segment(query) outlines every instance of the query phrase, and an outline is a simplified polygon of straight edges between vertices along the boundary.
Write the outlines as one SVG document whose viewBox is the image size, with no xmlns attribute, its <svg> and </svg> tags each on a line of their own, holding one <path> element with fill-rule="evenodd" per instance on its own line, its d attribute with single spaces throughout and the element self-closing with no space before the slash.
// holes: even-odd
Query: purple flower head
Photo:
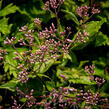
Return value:
<svg viewBox="0 0 109 109">
<path fill-rule="evenodd" d="M 92 9 L 92 14 L 95 14 L 100 13 L 100 10 L 95 8 L 94 6 Z"/>
<path fill-rule="evenodd" d="M 68 78 L 61 74 L 59 75 L 62 79 L 63 77 L 63 80 L 66 80 Z"/>
<path fill-rule="evenodd" d="M 77 8 L 77 12 L 78 16 L 82 17 L 83 18 L 85 16 L 89 16 L 88 12 L 90 8 L 91 7 L 86 6 L 82 6 Z"/>
<path fill-rule="evenodd" d="M 35 18 L 34 21 L 35 24 L 37 25 L 41 25 L 41 22 L 39 18 Z"/>
</svg>

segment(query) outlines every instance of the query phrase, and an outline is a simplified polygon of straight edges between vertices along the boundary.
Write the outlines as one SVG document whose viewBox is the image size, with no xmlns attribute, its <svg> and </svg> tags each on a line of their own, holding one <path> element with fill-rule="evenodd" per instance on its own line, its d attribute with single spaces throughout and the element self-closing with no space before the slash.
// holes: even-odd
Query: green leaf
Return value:
<svg viewBox="0 0 109 109">
<path fill-rule="evenodd" d="M 36 17 L 41 18 L 41 22 L 42 20 L 45 24 L 46 23 L 52 18 L 55 17 L 54 14 L 51 13 L 47 11 L 43 10 L 44 6 L 43 0 L 33 0 L 35 1 L 31 0 L 27 2 L 29 3 L 27 4 L 23 4 L 21 5 L 19 10 L 18 11 L 22 14 L 26 15 L 26 17 L 27 17 L 31 20 L 32 20 Z M 36 4 L 38 5 L 33 5 Z"/>
<path fill-rule="evenodd" d="M 66 10 L 62 10 L 62 12 L 67 13 L 65 14 L 71 15 L 67 18 L 73 20 L 78 26 L 79 24 L 79 22 L 77 18 L 73 13 Z"/>
<path fill-rule="evenodd" d="M 96 36 L 96 40 L 95 44 L 96 48 L 98 46 L 106 45 L 109 45 L 109 40 L 108 36 L 104 34 L 101 32 L 99 32 Z"/>
<path fill-rule="evenodd" d="M 0 32 L 0 42 L 3 42 L 3 39 Z"/>
<path fill-rule="evenodd" d="M 24 103 L 27 99 L 28 98 L 21 98 L 19 101 Z"/>
<path fill-rule="evenodd" d="M 107 19 L 103 19 L 100 21 L 92 21 L 87 23 L 86 26 L 87 28 L 85 30 L 89 35 L 88 40 L 87 38 L 86 43 L 78 42 L 76 42 L 74 46 L 71 48 L 74 49 L 79 50 L 84 48 L 85 47 L 90 43 L 96 39 L 96 37 L 95 36 L 101 27 L 101 26 L 106 20 Z M 76 38 L 75 36 L 74 38 Z M 73 40 L 74 40 L 74 39 L 73 38 Z"/>
<path fill-rule="evenodd" d="M 86 27 L 85 32 L 86 30 L 87 34 L 88 32 L 90 37 L 94 35 L 94 34 L 98 32 L 101 27 L 101 26 L 105 21 L 106 23 L 106 19 L 102 19 L 101 21 L 92 21 L 86 24 Z"/>
<path fill-rule="evenodd" d="M 85 2 L 85 0 L 79 0 L 77 1 L 84 2 Z"/>
<path fill-rule="evenodd" d="M 72 57 L 68 54 L 64 54 L 63 58 L 65 59 L 69 59 L 72 63 Z"/>
<path fill-rule="evenodd" d="M 103 6 L 101 7 L 105 8 L 109 8 L 109 0 L 105 0 L 107 1 L 103 2 Z"/>
<path fill-rule="evenodd" d="M 54 60 L 52 59 L 48 61 L 44 63 L 43 63 L 40 69 L 40 73 L 44 73 L 54 64 Z"/>
<path fill-rule="evenodd" d="M 15 55 L 14 56 L 13 52 L 5 56 L 4 69 L 5 72 L 9 71 L 10 75 L 12 75 L 16 78 L 17 78 L 17 74 L 16 67 L 17 63 L 15 59 L 14 61 L 13 58 Z"/>
<path fill-rule="evenodd" d="M 55 85 L 53 81 L 46 81 L 46 84 L 49 91 L 52 91 L 53 88 L 55 88 Z"/>
<path fill-rule="evenodd" d="M 48 76 L 44 74 L 39 73 L 38 75 L 37 73 L 38 76 L 47 78 L 51 80 L 52 79 Z"/>
<path fill-rule="evenodd" d="M 77 1 L 71 0 L 65 0 L 64 4 L 65 6 L 64 5 L 65 10 L 67 10 L 74 13 L 74 11 L 75 13 L 78 6 L 76 2 Z"/>
<path fill-rule="evenodd" d="M 9 14 L 17 12 L 15 11 L 18 10 L 18 7 L 14 5 L 12 3 L 10 4 L 4 8 L 5 9 L 0 10 L 0 16 L 4 16 L 3 17 L 8 15 Z"/>
<path fill-rule="evenodd" d="M 48 69 L 49 70 L 50 67 L 54 64 L 55 64 L 55 61 L 52 59 L 48 61 L 41 64 L 41 63 L 36 62 L 33 69 L 35 71 L 39 74 L 37 75 L 44 76 L 46 76 L 41 74 L 45 73 Z M 40 71 L 40 75 L 39 73 Z M 39 68 L 40 68 L 40 69 L 39 70 Z"/>
<path fill-rule="evenodd" d="M 105 98 L 109 97 L 109 93 L 102 93 L 104 92 L 101 93 L 102 97 L 107 97 Z"/>
<path fill-rule="evenodd" d="M 61 64 L 60 62 L 60 66 L 64 66 L 67 65 L 69 59 L 72 63 L 72 57 L 68 54 L 63 54 L 63 58 Z"/>
<path fill-rule="evenodd" d="M 17 80 L 12 80 L 0 86 L 1 89 L 7 89 L 13 92 L 16 91 L 16 87 L 19 81 Z"/>
<path fill-rule="evenodd" d="M 68 78 L 66 79 L 70 82 L 74 83 L 75 84 L 79 84 L 90 85 L 94 85 L 95 83 L 96 82 L 91 82 L 90 79 L 89 75 L 85 72 L 83 71 L 85 70 L 81 70 L 73 68 L 72 69 L 66 68 L 63 70 L 62 70 L 58 68 L 57 71 L 57 75 L 61 80 L 62 81 L 64 80 L 58 75 L 62 74 L 66 77 Z"/>
<path fill-rule="evenodd" d="M 78 62 L 76 54 L 74 52 L 70 51 L 70 53 L 69 53 L 72 59 L 72 66 L 74 67 L 78 66 Z"/>
<path fill-rule="evenodd" d="M 79 68 L 80 68 L 85 64 L 89 62 L 89 60 L 84 60 L 86 61 L 80 61 Z"/>
<path fill-rule="evenodd" d="M 9 34 L 10 32 L 10 30 L 12 26 L 12 24 L 8 25 L 8 18 L 5 18 L 4 16 L 4 18 L 0 20 L 0 32 L 4 34 Z"/>
<path fill-rule="evenodd" d="M 17 64 L 18 64 L 16 60 L 13 59 L 14 56 L 15 58 L 15 54 L 14 53 L 16 50 L 12 48 L 9 47 L 5 49 L 8 53 L 9 51 L 8 55 L 5 56 L 4 67 L 4 71 L 7 72 L 9 71 L 10 75 L 13 75 L 16 79 L 18 74 L 18 73 L 16 69 L 17 68 Z M 24 48 L 16 48 L 20 54 L 23 54 L 21 53 L 25 51 L 28 49 Z"/>
</svg>

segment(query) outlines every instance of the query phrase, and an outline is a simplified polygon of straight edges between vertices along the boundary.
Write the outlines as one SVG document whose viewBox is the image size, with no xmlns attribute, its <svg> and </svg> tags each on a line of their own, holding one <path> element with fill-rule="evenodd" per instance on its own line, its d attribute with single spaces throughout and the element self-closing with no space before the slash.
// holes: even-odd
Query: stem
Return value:
<svg viewBox="0 0 109 109">
<path fill-rule="evenodd" d="M 62 42 L 64 41 L 62 40 L 57 37 L 55 37 L 56 39 Z"/>
<path fill-rule="evenodd" d="M 37 75 L 37 76 L 41 81 L 45 87 L 45 88 L 49 93 L 49 91 L 45 83 L 40 76 Z"/>
<path fill-rule="evenodd" d="M 29 91 L 27 83 L 25 83 L 28 94 L 29 92 Z"/>
<path fill-rule="evenodd" d="M 55 8 L 56 21 L 57 21 L 57 27 L 60 34 L 60 29 L 58 17 L 58 10 L 57 12 Z"/>
<path fill-rule="evenodd" d="M 26 102 L 19 108 L 22 109 L 23 108 L 26 103 Z"/>
<path fill-rule="evenodd" d="M 69 32 L 69 33 L 66 38 L 66 39 L 70 36 L 71 32 Z"/>
<path fill-rule="evenodd" d="M 8 64 L 17 70 L 18 70 L 15 66 L 7 62 L 4 63 Z"/>
<path fill-rule="evenodd" d="M 72 49 L 72 46 L 75 44 L 76 40 L 76 37 L 71 44 L 70 43 L 69 48 Z M 71 47 L 71 48 L 70 48 L 70 47 Z"/>
<path fill-rule="evenodd" d="M 40 76 L 36 75 L 41 81 L 43 85 L 44 85 L 46 90 L 49 92 L 49 91 L 45 83 Z M 31 68 L 30 68 L 33 73 L 35 74 L 35 71 Z M 42 62 L 39 67 L 40 70 L 42 64 Z"/>
<path fill-rule="evenodd" d="M 17 53 L 21 56 L 24 61 L 25 61 L 24 58 L 19 52 L 16 48 L 12 42 L 13 49 L 14 48 L 15 49 Z"/>
<path fill-rule="evenodd" d="M 84 25 L 88 20 L 90 20 L 92 18 L 93 14 L 88 18 L 88 19 L 83 22 Z"/>
</svg>

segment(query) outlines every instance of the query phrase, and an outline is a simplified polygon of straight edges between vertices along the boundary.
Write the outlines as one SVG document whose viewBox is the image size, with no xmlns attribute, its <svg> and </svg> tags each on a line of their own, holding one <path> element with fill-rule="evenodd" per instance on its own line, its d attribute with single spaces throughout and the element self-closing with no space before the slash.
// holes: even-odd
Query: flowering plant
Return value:
<svg viewBox="0 0 109 109">
<path fill-rule="evenodd" d="M 108 103 L 108 99 L 101 95 L 100 92 L 101 87 L 105 84 L 106 80 L 96 75 L 95 69 L 94 65 L 90 66 L 85 66 L 85 70 L 81 68 L 83 66 L 80 65 L 81 70 L 78 68 L 76 69 L 71 66 L 68 69 L 68 61 L 73 62 L 71 55 L 72 51 L 76 49 L 80 49 L 85 47 L 92 40 L 95 33 L 98 32 L 102 25 L 105 21 L 105 19 L 101 19 L 100 21 L 90 21 L 91 18 L 96 14 L 100 13 L 100 11 L 95 5 L 91 6 L 81 6 L 76 9 L 77 16 L 70 13 L 76 21 L 75 21 L 77 28 L 75 33 L 73 35 L 73 27 L 69 26 L 62 28 L 61 21 L 59 16 L 61 11 L 61 6 L 64 5 L 64 0 L 47 0 L 43 9 L 49 12 L 55 16 L 56 22 L 50 22 L 50 26 L 43 27 L 43 23 L 40 19 L 42 18 L 36 18 L 33 20 L 32 27 L 25 25 L 20 28 L 18 32 L 24 36 L 18 39 L 16 37 L 6 38 L 4 41 L 5 46 L 11 46 L 14 50 L 12 58 L 14 61 L 14 63 L 9 63 L 8 58 L 10 52 L 5 50 L 0 49 L 0 62 L 2 66 L 4 64 L 6 70 L 6 64 L 12 70 L 14 78 L 9 84 L 14 84 L 14 87 L 7 88 L 12 91 L 16 91 L 16 96 L 11 97 L 14 102 L 10 108 L 11 109 L 35 108 L 54 109 L 63 108 L 61 109 L 72 108 L 94 109 L 98 104 L 98 107 L 106 106 Z M 72 86 L 76 83 L 84 84 L 84 87 L 80 88 Z M 93 87 L 97 85 L 97 90 L 88 89 L 89 87 Z M 16 47 L 18 46 L 25 48 L 22 52 Z M 54 70 L 51 70 L 51 67 L 55 67 L 55 68 L 55 74 L 51 74 Z M 1 88 L 6 88 L 7 84 L 1 86 Z M 69 15 L 69 12 L 62 10 L 62 11 Z M 90 85 L 86 89 L 82 89 L 87 86 L 85 85 Z"/>
</svg>

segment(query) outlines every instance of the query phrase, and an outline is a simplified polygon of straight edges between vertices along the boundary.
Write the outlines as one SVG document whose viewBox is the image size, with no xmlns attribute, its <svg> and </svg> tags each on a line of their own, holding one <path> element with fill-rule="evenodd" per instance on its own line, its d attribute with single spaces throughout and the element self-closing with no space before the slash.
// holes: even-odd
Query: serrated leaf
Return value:
<svg viewBox="0 0 109 109">
<path fill-rule="evenodd" d="M 96 36 L 96 40 L 95 44 L 96 48 L 98 46 L 106 45 L 109 45 L 109 40 L 108 36 L 104 34 L 101 32 L 99 32 Z"/>
<path fill-rule="evenodd" d="M 65 59 L 69 59 L 72 63 L 72 57 L 68 54 L 64 54 L 63 58 Z"/>
<path fill-rule="evenodd" d="M 6 51 L 11 53 L 8 53 L 9 54 L 5 56 L 4 66 L 4 70 L 5 72 L 9 71 L 9 74 L 15 76 L 13 77 L 17 78 L 18 73 L 16 69 L 17 63 L 17 61 L 12 58 L 16 56 L 15 55 L 14 52 L 17 50 L 13 50 L 15 49 L 8 47 L 10 48 L 5 49 L 8 50 Z M 25 51 L 28 49 L 24 48 L 17 48 L 18 52 L 21 54 L 23 54 L 21 53 Z"/>
<path fill-rule="evenodd" d="M 14 60 L 13 59 L 14 56 L 13 53 L 11 53 L 5 56 L 4 68 L 4 71 L 7 72 L 9 70 L 10 75 L 13 75 L 16 79 L 17 77 L 17 72 L 15 66 L 16 68 L 17 62 Z"/>
<path fill-rule="evenodd" d="M 4 34 L 9 34 L 10 32 L 10 30 L 12 26 L 12 24 L 8 25 L 8 18 L 5 18 L 4 16 L 4 18 L 0 20 L 0 32 Z"/>
<path fill-rule="evenodd" d="M 67 76 L 67 79 L 68 81 L 73 83 L 76 84 L 82 84 L 87 85 L 85 84 L 90 85 L 94 85 L 95 83 L 96 82 L 91 82 L 90 79 L 89 75 L 85 72 L 83 71 L 85 70 L 81 70 L 73 68 L 71 69 L 64 69 L 66 70 L 57 69 L 57 76 L 62 80 L 60 81 L 64 80 L 58 75 L 63 74 L 66 78 Z"/>
<path fill-rule="evenodd" d="M 69 15 L 71 15 L 67 18 L 73 20 L 78 26 L 79 24 L 79 22 L 77 18 L 74 14 L 75 13 L 70 12 L 66 10 L 60 10 L 63 12 Z"/>
<path fill-rule="evenodd" d="M 1 10 L 0 11 L 0 16 L 5 16 L 9 14 L 17 12 L 15 11 L 18 10 L 18 7 L 14 5 L 12 3 L 6 6 L 6 7 Z"/>
<path fill-rule="evenodd" d="M 43 63 L 40 69 L 40 73 L 44 73 L 54 64 L 54 60 L 52 59 L 48 61 L 44 63 Z"/>
<path fill-rule="evenodd" d="M 40 71 L 40 76 L 42 76 L 42 74 L 46 72 L 48 70 L 49 70 L 50 67 L 54 64 L 56 64 L 53 62 L 56 62 L 52 59 L 46 62 L 41 64 L 41 63 L 36 62 L 34 66 L 33 70 L 39 73 Z M 44 76 L 44 75 L 43 74 L 43 76 Z"/>
<path fill-rule="evenodd" d="M 89 32 L 90 38 L 92 36 L 97 32 L 98 32 L 101 27 L 101 26 L 106 20 L 107 19 L 103 19 L 100 21 L 92 21 L 86 24 L 86 29 L 85 30 L 88 34 Z"/>
<path fill-rule="evenodd" d="M 100 78 L 105 78 L 104 70 L 96 67 L 95 70 L 94 76 L 95 75 L 102 77 Z"/>
</svg>

